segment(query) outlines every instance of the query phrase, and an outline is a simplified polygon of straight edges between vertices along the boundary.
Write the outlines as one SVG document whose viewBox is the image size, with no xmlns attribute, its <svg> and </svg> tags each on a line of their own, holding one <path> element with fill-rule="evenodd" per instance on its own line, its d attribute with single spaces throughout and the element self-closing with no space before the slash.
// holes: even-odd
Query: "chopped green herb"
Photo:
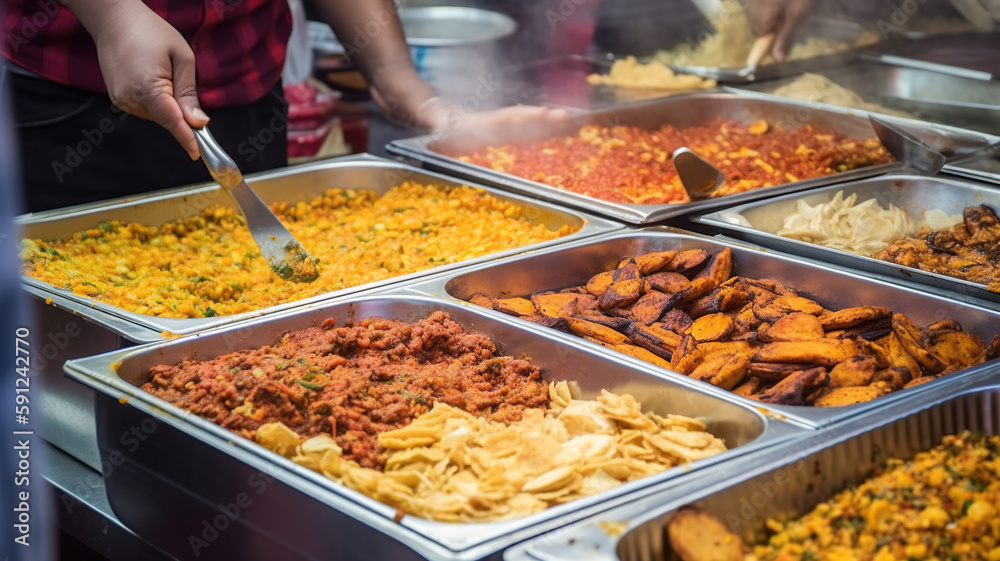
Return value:
<svg viewBox="0 0 1000 561">
<path fill-rule="evenodd" d="M 416 403 L 423 405 L 428 405 L 427 400 L 422 396 L 412 393 L 405 389 L 401 389 L 398 393 L 407 399 Z"/>
<path fill-rule="evenodd" d="M 113 224 L 108 221 L 103 221 L 98 224 L 98 228 L 103 232 L 107 233 L 113 230 Z"/>
<path fill-rule="evenodd" d="M 303 379 L 296 379 L 294 382 L 308 389 L 317 390 L 322 388 L 322 385 L 310 382 Z"/>
<path fill-rule="evenodd" d="M 962 515 L 966 515 L 969 509 L 974 502 L 972 499 L 967 499 L 969 500 L 965 500 L 962 506 Z"/>
<path fill-rule="evenodd" d="M 214 309 L 210 308 L 206 308 L 203 313 L 204 318 L 205 317 L 215 317 L 218 315 L 216 311 Z"/>
</svg>

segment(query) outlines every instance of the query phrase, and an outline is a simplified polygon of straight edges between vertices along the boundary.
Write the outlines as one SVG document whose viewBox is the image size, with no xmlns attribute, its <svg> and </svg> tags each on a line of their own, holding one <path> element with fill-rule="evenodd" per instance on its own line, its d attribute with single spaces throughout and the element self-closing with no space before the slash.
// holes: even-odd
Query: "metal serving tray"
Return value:
<svg viewBox="0 0 1000 561">
<path fill-rule="evenodd" d="M 179 339 L 67 362 L 66 374 L 96 390 L 99 438 L 109 499 L 117 516 L 133 531 L 169 553 L 185 558 L 203 545 L 191 542 L 189 535 L 204 539 L 204 551 L 222 559 L 414 559 L 465 560 L 489 557 L 512 544 L 616 504 L 622 504 L 642 490 L 698 476 L 684 474 L 795 437 L 808 429 L 765 417 L 757 411 L 638 368 L 632 364 L 472 308 L 416 294 L 381 295 L 285 312 Z M 593 398 L 601 389 L 632 394 L 651 410 L 698 416 L 733 448 L 727 453 L 620 486 L 614 490 L 518 519 L 482 524 L 446 524 L 408 516 L 395 523 L 396 510 L 329 480 L 224 429 L 140 390 L 152 366 L 196 357 L 206 359 L 237 350 L 254 349 L 273 343 L 286 331 L 308 327 L 332 316 L 340 326 L 350 321 L 375 316 L 412 321 L 443 309 L 468 330 L 489 334 L 507 354 L 528 356 L 541 368 L 545 379 L 577 381 L 583 397 Z M 240 504 L 240 515 L 229 516 L 216 505 Z M 207 523 L 216 526 L 216 540 L 202 537 Z"/>
<path fill-rule="evenodd" d="M 896 174 L 817 189 L 803 194 L 796 194 L 741 205 L 690 219 L 696 223 L 721 229 L 732 236 L 781 251 L 886 277 L 923 284 L 969 297 L 1000 303 L 1000 293 L 989 292 L 986 285 L 884 261 L 820 245 L 779 236 L 785 217 L 796 210 L 800 200 L 812 205 L 830 201 L 838 191 L 843 191 L 845 198 L 856 193 L 860 202 L 875 198 L 884 208 L 891 204 L 902 209 L 915 219 L 920 219 L 924 210 L 939 209 L 950 215 L 961 214 L 966 207 L 985 204 L 1000 210 L 1000 192 L 995 187 L 954 178 Z"/>
<path fill-rule="evenodd" d="M 898 170 L 902 164 L 896 163 L 870 166 L 825 177 L 804 180 L 713 199 L 670 205 L 639 205 L 607 202 L 462 161 L 445 153 L 466 153 L 499 144 L 527 145 L 541 140 L 574 134 L 586 124 L 631 125 L 647 128 L 668 124 L 680 127 L 693 126 L 719 118 L 749 123 L 762 119 L 791 128 L 807 125 L 833 129 L 851 138 L 874 138 L 875 134 L 867 118 L 834 106 L 811 108 L 800 102 L 783 98 L 759 99 L 718 92 L 688 94 L 602 109 L 570 117 L 563 122 L 509 127 L 494 127 L 445 137 L 430 135 L 395 141 L 387 145 L 388 152 L 420 162 L 429 168 L 551 201 L 576 207 L 635 224 L 647 224 L 690 213 Z"/>
<path fill-rule="evenodd" d="M 902 65 L 981 80 L 996 80 L 1000 75 L 1000 63 L 995 55 L 1000 47 L 1000 33 L 963 32 L 938 35 L 907 43 L 902 43 L 883 50 L 877 59 L 891 64 Z"/>
<path fill-rule="evenodd" d="M 439 271 L 453 270 L 462 266 L 621 228 L 619 224 L 597 217 L 484 187 L 495 197 L 515 201 L 529 208 L 531 218 L 554 228 L 565 224 L 579 226 L 580 230 L 564 238 L 364 285 L 239 315 L 198 319 L 168 319 L 138 314 L 76 295 L 23 275 L 23 286 L 33 305 L 33 333 L 48 335 L 39 342 L 46 363 L 39 362 L 39 371 L 45 388 L 42 411 L 47 429 L 46 439 L 95 469 L 101 469 L 94 424 L 93 391 L 64 377 L 61 366 L 65 360 L 121 348 L 137 343 L 162 340 L 164 330 L 176 334 L 187 334 L 265 314 L 371 290 L 377 290 Z M 232 205 L 231 199 L 214 183 L 152 193 L 144 196 L 24 215 L 17 219 L 23 237 L 50 239 L 63 237 L 93 226 L 102 220 L 119 219 L 151 224 L 195 216 L 211 204 Z M 406 179 L 449 185 L 461 185 L 461 181 L 367 154 L 297 166 L 247 177 L 264 202 L 310 200 L 330 187 L 369 188 L 381 193 Z"/>
<path fill-rule="evenodd" d="M 684 493 L 679 489 L 644 498 L 634 503 L 529 541 L 510 549 L 505 556 L 506 561 L 646 561 L 679 559 L 664 538 L 664 530 L 680 507 L 692 504 L 715 516 L 746 541 L 753 542 L 765 536 L 765 521 L 769 518 L 785 521 L 804 515 L 820 502 L 828 500 L 841 490 L 866 480 L 875 468 L 894 458 L 906 459 L 940 444 L 943 437 L 969 430 L 994 435 L 1000 433 L 1000 388 L 994 375 L 991 380 L 945 393 L 925 393 L 890 411 L 864 415 L 832 431 L 824 431 L 743 460 L 738 466 L 735 462 L 719 466 L 710 473 L 715 484 Z"/>
<path fill-rule="evenodd" d="M 596 273 L 614 268 L 624 256 L 635 256 L 646 252 L 698 248 L 716 252 L 727 246 L 732 249 L 735 273 L 757 278 L 772 278 L 829 308 L 882 304 L 908 316 L 920 326 L 945 318 L 959 320 L 965 331 L 979 336 L 988 344 L 994 335 L 1000 334 L 1000 312 L 938 296 L 819 264 L 805 263 L 792 257 L 668 228 L 656 228 L 637 232 L 615 233 L 530 255 L 507 259 L 451 275 L 441 275 L 410 286 L 412 290 L 464 302 L 475 293 L 504 298 L 584 284 Z M 823 427 L 870 410 L 882 410 L 902 397 L 925 391 L 940 391 L 963 378 L 1000 368 L 996 361 L 985 363 L 913 388 L 894 392 L 865 403 L 829 408 L 761 403 L 634 358 L 627 357 L 650 371 L 667 373 L 684 383 L 723 395 L 781 418 L 787 418 L 814 427 Z M 624 356 L 600 345 L 517 318 L 512 319 L 539 331 L 548 332 L 600 352 L 617 356 Z M 510 318 L 498 311 L 485 310 L 491 314 Z"/>
<path fill-rule="evenodd" d="M 466 184 L 485 189 L 497 198 L 514 201 L 528 209 L 527 217 L 552 229 L 568 225 L 581 228 L 578 232 L 552 241 L 514 249 L 458 263 L 449 264 L 419 272 L 330 292 L 322 295 L 237 315 L 192 319 L 164 318 L 134 313 L 63 290 L 23 275 L 24 284 L 48 290 L 54 303 L 87 318 L 93 309 L 127 320 L 126 327 L 107 325 L 134 342 L 160 341 L 163 332 L 184 335 L 257 316 L 425 276 L 432 271 L 443 271 L 547 246 L 619 228 L 619 224 L 534 200 L 501 192 L 491 188 L 465 182 L 393 161 L 368 155 L 359 155 L 292 167 L 251 177 L 254 189 L 266 203 L 282 201 L 294 202 L 312 199 L 330 188 L 372 189 L 380 195 L 404 181 L 409 180 L 452 186 Z M 217 184 L 207 184 L 132 198 L 20 216 L 18 222 L 25 238 L 61 239 L 104 220 L 118 219 L 148 224 L 159 224 L 180 218 L 195 216 L 211 204 L 233 207 L 232 201 Z"/>
<path fill-rule="evenodd" d="M 908 112 L 919 118 L 938 123 L 994 134 L 1000 134 L 1000 82 L 979 80 L 917 68 L 898 66 L 876 62 L 859 62 L 847 66 L 817 71 L 837 84 L 854 91 L 865 101 Z M 760 92 L 769 93 L 799 77 L 773 81 L 742 84 L 737 87 Z"/>
</svg>

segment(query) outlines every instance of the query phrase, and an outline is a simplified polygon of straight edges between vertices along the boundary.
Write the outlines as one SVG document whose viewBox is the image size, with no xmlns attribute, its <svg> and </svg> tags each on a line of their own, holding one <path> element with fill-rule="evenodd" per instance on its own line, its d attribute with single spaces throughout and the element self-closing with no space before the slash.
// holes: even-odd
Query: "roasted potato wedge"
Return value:
<svg viewBox="0 0 1000 561">
<path fill-rule="evenodd" d="M 508 299 L 496 299 L 497 305 L 496 310 L 512 315 L 521 316 L 528 316 L 540 313 L 535 306 L 530 300 L 523 298 L 510 298 Z M 554 314 L 545 314 L 549 316 Z"/>
<path fill-rule="evenodd" d="M 816 316 L 800 312 L 794 312 L 779 319 L 765 329 L 761 328 L 758 332 L 758 337 L 762 342 L 791 341 L 805 341 L 823 338 L 825 333 L 819 319 Z"/>
<path fill-rule="evenodd" d="M 671 549 L 684 561 L 743 561 L 747 551 L 745 544 L 739 537 L 731 533 L 720 520 L 694 507 L 685 507 L 680 509 L 667 526 L 667 534 Z"/>
<path fill-rule="evenodd" d="M 613 281 L 614 271 L 606 271 L 593 276 L 586 285 L 586 288 L 588 292 L 595 296 L 599 296 L 605 292 L 611 285 Z"/>
</svg>

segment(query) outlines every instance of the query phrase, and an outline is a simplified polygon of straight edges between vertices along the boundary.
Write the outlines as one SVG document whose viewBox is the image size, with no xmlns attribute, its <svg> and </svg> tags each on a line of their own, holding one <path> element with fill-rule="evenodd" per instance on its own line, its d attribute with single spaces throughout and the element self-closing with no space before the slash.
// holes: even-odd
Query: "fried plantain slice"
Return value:
<svg viewBox="0 0 1000 561">
<path fill-rule="evenodd" d="M 754 307 L 754 313 L 763 321 L 773 323 L 788 314 L 796 312 L 805 313 L 816 316 L 824 312 L 824 308 L 814 301 L 810 299 L 789 294 L 785 294 L 776 298 L 765 305 L 759 305 L 755 298 Z"/>
<path fill-rule="evenodd" d="M 692 249 L 679 252 L 665 270 L 686 274 L 690 273 L 705 264 L 709 256 L 708 252 L 703 249 Z"/>
<path fill-rule="evenodd" d="M 534 315 L 539 313 L 534 304 L 530 300 L 523 298 L 511 298 L 507 299 L 497 299 L 497 310 L 511 315 L 522 316 Z"/>
<path fill-rule="evenodd" d="M 946 366 L 941 360 L 925 350 L 923 336 L 918 327 L 905 315 L 897 313 L 892 316 L 892 325 L 894 333 L 905 350 L 911 356 L 929 373 L 938 374 L 944 371 Z"/>
<path fill-rule="evenodd" d="M 634 323 L 625 333 L 634 340 L 640 339 L 646 341 L 671 353 L 681 344 L 682 336 L 670 331 L 663 329 L 659 324 L 645 325 Z"/>
<path fill-rule="evenodd" d="M 612 279 L 615 282 L 638 279 L 642 276 L 641 275 L 638 266 L 633 258 L 625 258 L 613 272 Z"/>
<path fill-rule="evenodd" d="M 747 344 L 745 348 L 737 349 L 731 351 L 722 349 L 713 352 L 706 350 L 702 352 L 701 361 L 689 374 L 692 378 L 711 383 L 712 385 L 728 390 L 737 386 L 745 377 L 749 366 L 752 352 Z"/>
<path fill-rule="evenodd" d="M 566 332 L 570 332 L 566 318 L 557 317 L 538 314 L 539 315 L 524 316 L 520 316 L 522 319 L 551 328 Z"/>
<path fill-rule="evenodd" d="M 687 374 L 694 367 L 695 353 L 698 344 L 690 334 L 685 334 L 674 351 L 671 360 L 671 368 L 675 371 L 680 373 Z"/>
<path fill-rule="evenodd" d="M 906 367 L 892 367 L 877 371 L 872 378 L 872 382 L 882 382 L 886 385 L 893 391 L 901 389 L 914 378 Z"/>
<path fill-rule="evenodd" d="M 681 508 L 667 526 L 667 535 L 671 550 L 683 561 L 742 561 L 747 553 L 747 548 L 741 538 L 731 533 L 720 520 L 694 507 L 688 506 Z"/>
<path fill-rule="evenodd" d="M 758 393 L 764 389 L 764 384 L 759 378 L 751 376 L 746 376 L 743 381 L 731 390 L 735 394 L 744 397 L 751 398 L 754 394 Z"/>
<path fill-rule="evenodd" d="M 632 318 L 639 323 L 650 324 L 655 323 L 667 310 L 673 306 L 678 297 L 675 295 L 666 294 L 658 291 L 652 291 L 645 294 L 638 299 L 631 307 Z"/>
<path fill-rule="evenodd" d="M 569 287 L 556 291 L 560 293 L 585 294 L 589 294 L 585 286 L 573 286 Z"/>
<path fill-rule="evenodd" d="M 860 353 L 860 348 L 853 340 L 843 339 L 820 339 L 809 341 L 782 341 L 769 343 L 762 347 L 754 357 L 755 362 L 805 363 L 831 367 L 855 355 Z"/>
<path fill-rule="evenodd" d="M 473 304 L 482 307 L 494 310 L 498 310 L 498 300 L 482 292 L 476 293 L 471 296 L 468 301 Z"/>
<path fill-rule="evenodd" d="M 739 286 L 732 285 L 717 288 L 707 295 L 694 302 L 690 308 L 689 312 L 692 317 L 699 317 L 704 315 L 723 312 L 743 306 L 750 301 L 750 293 Z"/>
<path fill-rule="evenodd" d="M 865 385 L 867 386 L 835 387 L 827 388 L 823 389 L 816 399 L 813 401 L 813 405 L 823 407 L 832 407 L 850 405 L 870 401 L 884 394 L 878 387 Z"/>
<path fill-rule="evenodd" d="M 929 345 L 928 352 L 946 364 L 946 368 L 951 371 L 960 370 L 985 361 L 986 347 L 979 337 L 959 331 L 950 331 L 938 330 L 928 332 Z"/>
<path fill-rule="evenodd" d="M 611 285 L 613 281 L 614 271 L 606 271 L 593 276 L 586 285 L 586 288 L 588 292 L 595 296 L 599 296 L 605 292 Z"/>
<path fill-rule="evenodd" d="M 661 317 L 659 322 L 662 328 L 666 329 L 675 333 L 680 334 L 684 333 L 693 323 L 692 319 L 688 314 L 681 310 L 674 308 L 666 313 Z"/>
<path fill-rule="evenodd" d="M 885 318 L 891 317 L 892 312 L 889 308 L 872 306 L 863 306 L 848 308 L 836 311 L 827 311 L 819 316 L 819 320 L 823 327 L 827 331 L 851 328 L 864 323 Z"/>
<path fill-rule="evenodd" d="M 866 355 L 856 355 L 848 359 L 839 363 L 832 368 L 829 373 L 831 386 L 836 387 L 867 386 L 872 381 L 877 369 L 877 361 L 874 357 Z"/>
<path fill-rule="evenodd" d="M 796 363 L 782 363 L 752 362 L 748 369 L 748 375 L 758 378 L 767 383 L 774 383 L 783 379 L 792 373 L 804 370 L 808 370 L 816 366 L 812 364 Z"/>
<path fill-rule="evenodd" d="M 985 360 L 993 360 L 1000 357 L 1000 335 L 995 335 L 991 341 L 987 348 Z"/>
<path fill-rule="evenodd" d="M 601 310 L 608 310 L 612 308 L 619 308 L 629 306 L 637 301 L 641 297 L 642 281 L 641 277 L 632 279 L 615 281 L 611 285 L 598 299 L 597 304 Z"/>
<path fill-rule="evenodd" d="M 626 343 L 620 344 L 612 346 L 618 351 L 628 355 L 645 361 L 660 367 L 670 369 L 670 362 L 663 358 L 644 348 L 634 345 Z"/>
<path fill-rule="evenodd" d="M 577 315 L 579 313 L 577 303 L 584 295 L 568 293 L 537 293 L 530 296 L 530 303 L 534 306 L 538 313 L 555 317 L 564 317 Z"/>
<path fill-rule="evenodd" d="M 732 277 L 733 264 L 732 251 L 727 247 L 712 255 L 705 267 L 697 274 L 695 278 L 712 278 L 715 282 L 718 287 Z"/>
<path fill-rule="evenodd" d="M 678 252 L 674 250 L 659 252 L 652 252 L 640 255 L 634 258 L 641 275 L 649 275 L 657 272 L 669 266 L 676 256 Z"/>
<path fill-rule="evenodd" d="M 767 328 L 762 328 L 767 324 L 762 324 L 758 332 L 759 339 L 764 343 L 779 341 L 803 341 L 823 338 L 825 333 L 819 319 L 812 315 L 801 312 L 794 312 L 779 319 Z"/>
<path fill-rule="evenodd" d="M 682 292 L 680 297 L 675 305 L 683 307 L 711 293 L 716 288 L 714 280 L 707 278 L 700 278 L 692 281 L 691 286 L 686 290 Z"/>
<path fill-rule="evenodd" d="M 893 332 L 875 341 L 886 353 L 885 357 L 888 363 L 885 367 L 906 367 L 914 378 L 922 376 L 923 372 L 921 365 L 915 358 L 906 351 L 895 332 Z"/>
<path fill-rule="evenodd" d="M 603 341 L 613 345 L 628 343 L 628 337 L 623 334 L 608 327 L 592 322 L 573 317 L 564 319 L 570 331 L 575 334 L 582 337 L 589 337 Z"/>
<path fill-rule="evenodd" d="M 825 369 L 820 366 L 812 369 L 795 372 L 787 376 L 768 390 L 759 393 L 755 397 L 762 402 L 791 405 L 807 405 L 806 397 L 823 387 L 828 382 L 828 375 Z"/>
<path fill-rule="evenodd" d="M 961 324 L 954 320 L 950 319 L 943 319 L 927 326 L 926 330 L 928 333 L 942 331 L 963 331 Z"/>
<path fill-rule="evenodd" d="M 634 322 L 630 319 L 615 317 L 610 317 L 595 311 L 573 316 L 576 318 L 602 325 L 624 333 Z"/>
<path fill-rule="evenodd" d="M 754 339 L 757 339 L 755 331 L 762 323 L 753 311 L 753 303 L 749 302 L 737 311 L 731 312 L 734 322 L 736 333 L 754 333 Z"/>
<path fill-rule="evenodd" d="M 826 337 L 835 338 L 854 338 L 859 337 L 868 340 L 874 340 L 879 339 L 892 332 L 891 316 L 867 322 L 848 328 L 826 331 Z"/>
<path fill-rule="evenodd" d="M 694 338 L 697 342 L 719 341 L 729 337 L 733 332 L 735 327 L 731 317 L 717 313 L 703 316 L 695 320 L 688 331 Z"/>
<path fill-rule="evenodd" d="M 669 294 L 682 292 L 691 286 L 691 281 L 682 274 L 674 272 L 659 272 L 652 275 L 645 277 L 644 292 L 648 292 L 655 290 Z"/>
<path fill-rule="evenodd" d="M 903 386 L 903 389 L 907 389 L 909 388 L 918 386 L 928 382 L 934 381 L 938 377 L 934 376 L 923 376 L 921 377 L 912 379 L 912 380 Z"/>
</svg>

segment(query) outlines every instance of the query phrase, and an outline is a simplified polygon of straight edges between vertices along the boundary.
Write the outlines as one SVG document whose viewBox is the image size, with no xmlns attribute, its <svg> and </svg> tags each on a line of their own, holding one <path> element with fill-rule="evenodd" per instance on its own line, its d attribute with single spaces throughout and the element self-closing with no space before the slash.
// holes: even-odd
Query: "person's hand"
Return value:
<svg viewBox="0 0 1000 561">
<path fill-rule="evenodd" d="M 775 33 L 775 39 L 772 49 L 772 53 L 778 62 L 784 61 L 794 33 L 799 24 L 808 16 L 812 8 L 813 0 L 748 0 L 745 7 L 745 11 L 750 23 L 752 32 L 758 37 L 771 33 Z"/>
<path fill-rule="evenodd" d="M 201 155 L 191 127 L 201 128 L 210 120 L 200 107 L 195 86 L 195 56 L 189 45 L 177 30 L 142 3 L 133 3 L 102 19 L 95 29 L 88 29 L 96 43 L 100 66 L 110 98 L 115 106 L 130 114 L 154 121 L 171 133 L 194 161 Z"/>
</svg>

